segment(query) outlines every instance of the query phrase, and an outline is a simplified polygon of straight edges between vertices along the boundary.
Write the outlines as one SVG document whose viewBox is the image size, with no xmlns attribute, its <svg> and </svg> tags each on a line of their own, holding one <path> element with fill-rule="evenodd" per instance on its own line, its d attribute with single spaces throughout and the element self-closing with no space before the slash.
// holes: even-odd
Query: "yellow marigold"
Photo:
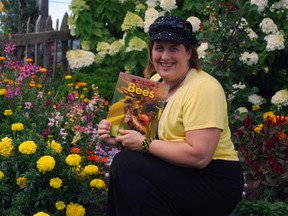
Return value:
<svg viewBox="0 0 288 216">
<path fill-rule="evenodd" d="M 260 109 L 260 106 L 258 105 L 253 105 L 252 108 L 253 111 L 256 111 Z"/>
<path fill-rule="evenodd" d="M 73 87 L 74 84 L 72 83 L 67 84 L 68 87 Z"/>
<path fill-rule="evenodd" d="M 71 203 L 67 205 L 66 210 L 66 216 L 85 216 L 85 209 L 82 205 L 75 203 L 77 204 Z"/>
<path fill-rule="evenodd" d="M 7 59 L 3 56 L 0 56 L 0 61 L 5 61 Z"/>
<path fill-rule="evenodd" d="M 84 181 L 86 178 L 87 174 L 88 173 L 84 172 L 84 170 L 83 170 L 79 172 L 78 171 L 77 176 L 80 181 Z"/>
<path fill-rule="evenodd" d="M 87 103 L 90 101 L 88 98 L 84 98 L 84 102 Z"/>
<path fill-rule="evenodd" d="M 53 93 L 50 91 L 48 91 L 47 94 L 50 95 Z"/>
<path fill-rule="evenodd" d="M 67 156 L 65 160 L 68 165 L 73 166 L 78 166 L 81 162 L 82 160 L 80 155 L 76 154 L 71 154 Z"/>
<path fill-rule="evenodd" d="M 87 83 L 85 82 L 78 82 L 77 81 L 76 86 L 80 87 L 83 86 L 81 87 L 86 86 L 87 86 Z"/>
<path fill-rule="evenodd" d="M 20 131 L 24 130 L 24 125 L 21 123 L 14 123 L 13 125 L 12 123 L 11 130 L 14 131 Z"/>
<path fill-rule="evenodd" d="M 14 148 L 12 141 L 12 139 L 7 137 L 5 137 L 1 139 L 0 144 L 0 155 L 5 157 L 9 157 L 11 154 Z"/>
<path fill-rule="evenodd" d="M 50 179 L 49 185 L 53 188 L 58 189 L 62 186 L 62 180 L 59 178 L 58 177 Z"/>
<path fill-rule="evenodd" d="M 275 116 L 273 112 L 267 112 L 263 114 L 263 120 L 267 120 L 269 117 L 270 119 L 273 118 Z"/>
<path fill-rule="evenodd" d="M 39 212 L 33 215 L 34 216 L 50 216 L 50 215 L 44 212 Z"/>
<path fill-rule="evenodd" d="M 106 186 L 105 182 L 101 179 L 94 179 L 90 182 L 90 186 L 93 187 L 97 188 L 98 189 L 102 189 L 106 187 Z"/>
<path fill-rule="evenodd" d="M 26 62 L 29 63 L 33 61 L 33 59 L 31 58 L 26 58 Z"/>
<path fill-rule="evenodd" d="M 11 109 L 6 109 L 8 110 L 4 110 L 4 115 L 7 116 L 11 116 L 13 113 Z"/>
<path fill-rule="evenodd" d="M 88 165 L 84 167 L 84 172 L 89 175 L 93 175 L 98 173 L 99 169 L 96 165 Z"/>
<path fill-rule="evenodd" d="M 65 79 L 67 79 L 67 80 L 72 78 L 72 76 L 71 75 L 67 75 L 66 74 Z"/>
<path fill-rule="evenodd" d="M 84 96 L 86 95 L 82 94 L 81 93 L 80 98 L 84 99 L 86 97 Z"/>
<path fill-rule="evenodd" d="M 5 175 L 0 169 L 0 182 L 5 176 Z"/>
<path fill-rule="evenodd" d="M 263 126 L 263 124 L 258 124 L 257 127 L 254 128 L 254 131 L 257 133 L 261 133 Z"/>
<path fill-rule="evenodd" d="M 46 155 L 44 156 L 42 156 L 37 162 L 37 167 L 39 171 L 40 172 L 44 174 L 48 171 L 50 171 L 54 169 L 56 162 L 54 158 L 50 156 Z"/>
<path fill-rule="evenodd" d="M 37 84 L 36 87 L 40 89 L 41 88 L 44 86 L 41 84 Z"/>
<path fill-rule="evenodd" d="M 50 141 L 52 142 L 49 141 L 47 142 L 48 146 L 54 150 L 55 152 L 59 154 L 60 152 L 61 154 L 62 148 L 61 144 L 57 142 L 54 140 Z"/>
<path fill-rule="evenodd" d="M 37 149 L 37 146 L 34 141 L 29 140 L 24 142 L 23 142 L 19 145 L 18 149 L 20 153 L 21 152 L 23 154 L 30 155 L 35 153 Z"/>
<path fill-rule="evenodd" d="M 6 89 L 2 88 L 0 90 L 0 95 L 6 95 L 7 91 Z"/>
<path fill-rule="evenodd" d="M 36 85 L 37 84 L 33 81 L 32 80 L 29 84 L 30 87 L 35 87 Z"/>
<path fill-rule="evenodd" d="M 56 209 L 59 210 L 64 210 L 66 206 L 64 202 L 62 201 L 57 201 L 55 204 Z"/>
<path fill-rule="evenodd" d="M 39 71 L 42 73 L 46 73 L 47 71 L 47 69 L 42 67 L 41 67 Z"/>
<path fill-rule="evenodd" d="M 25 186 L 27 183 L 27 178 L 25 177 L 18 177 L 16 180 L 16 184 L 20 186 L 21 188 Z"/>
</svg>

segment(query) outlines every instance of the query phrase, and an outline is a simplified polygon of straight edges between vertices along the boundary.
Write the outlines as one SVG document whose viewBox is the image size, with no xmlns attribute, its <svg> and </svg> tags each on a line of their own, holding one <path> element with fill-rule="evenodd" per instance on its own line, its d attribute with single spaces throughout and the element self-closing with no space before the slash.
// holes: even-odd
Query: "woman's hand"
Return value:
<svg viewBox="0 0 288 216">
<path fill-rule="evenodd" d="M 145 138 L 142 134 L 137 131 L 133 130 L 127 130 L 119 129 L 119 131 L 122 135 L 115 138 L 116 141 L 121 142 L 123 147 L 126 149 L 132 150 L 135 151 L 141 151 L 141 144 Z"/>
<path fill-rule="evenodd" d="M 116 147 L 121 145 L 121 142 L 117 142 L 114 137 L 113 138 L 110 134 L 110 132 L 112 125 L 112 124 L 105 119 L 103 121 L 102 119 L 98 125 L 98 130 L 97 132 L 101 140 L 108 144 L 109 144 Z"/>
</svg>

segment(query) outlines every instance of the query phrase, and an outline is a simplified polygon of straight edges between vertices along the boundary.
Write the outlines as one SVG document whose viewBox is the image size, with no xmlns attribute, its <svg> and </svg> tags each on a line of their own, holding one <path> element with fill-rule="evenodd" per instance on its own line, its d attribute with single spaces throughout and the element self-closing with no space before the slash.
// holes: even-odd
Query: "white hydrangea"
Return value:
<svg viewBox="0 0 288 216">
<path fill-rule="evenodd" d="M 138 37 L 134 37 L 129 41 L 128 46 L 126 49 L 126 52 L 137 51 L 141 51 L 146 48 L 147 48 L 147 46 L 146 42 L 141 39 Z"/>
<path fill-rule="evenodd" d="M 103 56 L 101 57 L 105 57 L 108 53 L 109 55 L 109 52 L 111 48 L 110 44 L 106 42 L 98 42 L 96 49 L 98 53 L 98 55 Z"/>
<path fill-rule="evenodd" d="M 151 7 L 149 7 L 145 12 L 144 30 L 145 33 L 146 31 L 146 34 L 149 30 L 149 26 L 160 16 L 159 12 L 155 9 Z"/>
<path fill-rule="evenodd" d="M 240 113 L 248 113 L 248 109 L 245 107 L 240 107 L 235 111 L 237 112 L 238 111 Z"/>
<path fill-rule="evenodd" d="M 251 0 L 250 3 L 251 5 L 255 4 L 254 5 L 258 6 L 258 12 L 260 12 L 260 13 L 266 8 L 268 4 L 268 0 Z"/>
<path fill-rule="evenodd" d="M 279 33 L 280 34 L 272 34 L 265 36 L 264 40 L 268 41 L 267 42 L 266 49 L 268 51 L 281 50 L 285 48 L 284 40 L 284 36 L 283 35 Z"/>
<path fill-rule="evenodd" d="M 245 28 L 248 24 L 247 20 L 243 17 L 242 17 L 239 25 L 239 29 L 241 29 Z"/>
<path fill-rule="evenodd" d="M 249 40 L 255 40 L 259 37 L 258 36 L 254 31 L 254 30 L 248 27 L 248 28 L 245 29 L 246 33 L 247 33 L 249 38 L 251 39 Z"/>
<path fill-rule="evenodd" d="M 130 30 L 134 30 L 138 27 L 142 28 L 144 27 L 144 23 L 141 17 L 138 15 L 129 11 L 128 10 L 127 15 L 126 13 L 122 26 L 121 24 L 122 31 Z"/>
<path fill-rule="evenodd" d="M 95 56 L 92 52 L 80 49 L 76 49 L 74 50 L 70 50 L 66 52 L 66 56 L 70 67 L 72 69 L 78 69 L 89 66 L 90 65 L 95 61 Z"/>
<path fill-rule="evenodd" d="M 239 60 L 245 64 L 249 65 L 247 66 L 256 65 L 258 62 L 259 58 L 256 52 L 252 52 L 250 53 L 245 51 L 245 52 L 240 54 L 240 56 Z"/>
<path fill-rule="evenodd" d="M 265 100 L 262 96 L 255 94 L 251 94 L 253 95 L 248 96 L 248 102 L 249 102 L 254 105 L 260 105 L 264 103 L 265 101 Z"/>
<path fill-rule="evenodd" d="M 238 84 L 234 84 L 231 86 L 235 89 L 241 89 L 242 90 L 246 88 L 246 85 L 241 83 L 240 81 Z"/>
<path fill-rule="evenodd" d="M 200 30 L 201 20 L 198 18 L 194 16 L 189 16 L 191 17 L 187 18 L 187 22 L 188 20 L 191 24 L 193 29 L 193 32 L 198 32 Z"/>
<path fill-rule="evenodd" d="M 283 106 L 287 106 L 288 104 L 288 91 L 287 89 L 283 89 L 278 91 L 272 96 L 271 101 L 271 103 L 277 105 L 279 109 L 280 108 Z"/>
<path fill-rule="evenodd" d="M 146 3 L 148 7 L 154 8 L 159 4 L 159 0 L 147 0 Z"/>
<path fill-rule="evenodd" d="M 117 40 L 112 43 L 111 43 L 109 52 L 110 53 L 108 54 L 112 56 L 118 53 L 123 46 L 124 44 L 122 40 L 122 39 L 118 40 Z"/>
<path fill-rule="evenodd" d="M 160 6 L 164 11 L 171 12 L 169 11 L 173 10 L 177 8 L 176 1 L 177 0 L 160 0 Z"/>
<path fill-rule="evenodd" d="M 288 9 L 288 0 L 281 0 L 277 2 L 275 2 L 271 7 L 270 9 L 273 13 L 275 9 L 282 9 L 280 8 L 284 9 Z"/>
<path fill-rule="evenodd" d="M 199 59 L 204 58 L 205 58 L 206 54 L 207 54 L 206 51 L 208 48 L 208 43 L 206 42 L 202 42 L 204 43 L 201 43 L 199 47 L 198 46 L 197 51 Z"/>
<path fill-rule="evenodd" d="M 268 18 L 264 18 L 259 25 L 262 31 L 263 32 L 267 34 L 272 33 L 276 33 L 278 32 L 278 28 L 277 26 L 272 19 L 267 17 Z"/>
</svg>

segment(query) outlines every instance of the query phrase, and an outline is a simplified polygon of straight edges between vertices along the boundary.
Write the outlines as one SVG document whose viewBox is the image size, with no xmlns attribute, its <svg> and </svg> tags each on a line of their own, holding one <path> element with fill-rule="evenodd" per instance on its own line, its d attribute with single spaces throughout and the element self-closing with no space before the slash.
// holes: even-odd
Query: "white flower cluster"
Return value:
<svg viewBox="0 0 288 216">
<path fill-rule="evenodd" d="M 144 23 L 141 17 L 138 15 L 129 11 L 128 11 L 121 26 L 123 32 L 124 31 L 129 30 L 133 30 L 137 28 L 138 27 L 142 28 L 144 27 Z"/>
<path fill-rule="evenodd" d="M 198 59 L 205 58 L 206 54 L 207 54 L 206 51 L 208 48 L 208 43 L 206 42 L 202 42 L 204 43 L 201 43 L 199 47 L 197 48 L 198 58 L 200 58 Z"/>
<path fill-rule="evenodd" d="M 265 101 L 265 100 L 262 96 L 255 94 L 251 94 L 253 95 L 248 96 L 248 102 L 252 103 L 254 105 L 260 105 L 264 103 Z"/>
<path fill-rule="evenodd" d="M 72 69 L 78 69 L 89 66 L 90 65 L 95 61 L 95 57 L 94 53 L 93 53 L 89 51 L 78 49 L 74 49 L 76 50 L 70 50 L 66 52 L 66 56 L 70 67 Z"/>
<path fill-rule="evenodd" d="M 284 36 L 280 33 L 276 34 L 272 34 L 265 36 L 264 40 L 268 41 L 267 42 L 266 48 L 267 50 L 268 51 L 281 50 L 285 48 L 284 41 Z"/>
<path fill-rule="evenodd" d="M 189 16 L 191 17 L 187 18 L 187 22 L 188 20 L 191 24 L 193 29 L 193 32 L 198 32 L 200 30 L 201 20 L 198 18 L 194 16 Z"/>
<path fill-rule="evenodd" d="M 129 42 L 127 49 L 126 47 L 126 52 L 137 51 L 141 51 L 146 48 L 147 48 L 147 43 L 138 37 L 133 37 Z"/>
<path fill-rule="evenodd" d="M 160 13 L 155 9 L 153 7 L 149 7 L 145 12 L 144 30 L 144 31 L 146 34 L 149 30 L 149 26 L 161 15 L 159 15 Z"/>
<path fill-rule="evenodd" d="M 147 0 L 146 3 L 149 9 L 150 7 L 153 8 L 154 8 L 158 5 L 159 1 L 160 0 Z"/>
<path fill-rule="evenodd" d="M 272 33 L 277 33 L 278 31 L 277 25 L 274 22 L 271 18 L 267 17 L 268 18 L 264 18 L 259 25 L 260 26 L 262 31 L 267 34 Z"/>
<path fill-rule="evenodd" d="M 245 107 L 240 107 L 235 111 L 237 112 L 238 111 L 240 113 L 248 113 L 248 109 Z"/>
<path fill-rule="evenodd" d="M 97 45 L 96 49 L 98 53 L 98 55 L 103 56 L 101 57 L 105 57 L 109 52 L 111 48 L 109 43 L 105 42 L 99 42 Z"/>
<path fill-rule="evenodd" d="M 177 0 L 160 0 L 160 6 L 164 11 L 171 12 L 169 11 L 173 10 L 177 8 L 176 1 Z"/>
<path fill-rule="evenodd" d="M 239 89 L 244 90 L 246 87 L 246 85 L 241 83 L 240 81 L 238 84 L 234 84 L 231 86 L 235 89 Z"/>
<path fill-rule="evenodd" d="M 247 52 L 243 52 L 245 53 L 241 53 L 240 56 L 239 60 L 245 64 L 249 66 L 254 65 L 256 65 L 258 62 L 259 58 L 256 52 L 250 52 L 252 53 Z"/>
<path fill-rule="evenodd" d="M 253 4 L 257 6 L 258 6 L 258 12 L 262 12 L 267 6 L 268 4 L 268 0 L 251 0 L 250 3 L 250 4 L 254 5 Z"/>
<path fill-rule="evenodd" d="M 282 31 L 279 31 L 277 26 L 272 19 L 268 18 L 264 18 L 260 24 L 260 26 L 263 32 L 270 35 L 265 36 L 263 40 L 267 41 L 266 50 L 268 51 L 281 50 L 285 48 L 284 41 L 284 37 L 283 33 L 280 32 Z"/>
<path fill-rule="evenodd" d="M 273 95 L 271 99 L 271 103 L 277 105 L 279 109 L 280 108 L 283 106 L 287 106 L 288 104 L 288 91 L 287 89 L 283 89 L 278 91 L 274 94 L 276 95 Z"/>
<path fill-rule="evenodd" d="M 259 37 L 258 36 L 254 31 L 254 30 L 248 27 L 248 28 L 245 29 L 246 33 L 247 33 L 249 38 L 251 39 L 249 40 L 255 40 Z"/>
<path fill-rule="evenodd" d="M 288 9 L 288 0 L 281 0 L 279 1 L 274 3 L 271 7 L 271 11 L 275 11 L 273 10 L 278 9 L 284 8 L 282 9 Z"/>
</svg>

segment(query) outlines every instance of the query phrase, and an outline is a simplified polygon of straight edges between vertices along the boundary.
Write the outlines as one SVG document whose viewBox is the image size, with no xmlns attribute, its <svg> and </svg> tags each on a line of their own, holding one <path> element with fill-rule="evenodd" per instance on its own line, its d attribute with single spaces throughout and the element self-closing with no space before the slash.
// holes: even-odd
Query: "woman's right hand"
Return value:
<svg viewBox="0 0 288 216">
<path fill-rule="evenodd" d="M 116 147 L 119 146 L 121 146 L 121 143 L 116 141 L 115 138 L 110 135 L 110 131 L 112 126 L 110 122 L 109 122 L 105 119 L 102 119 L 98 125 L 98 129 L 97 133 L 98 133 L 100 139 L 106 143 Z"/>
</svg>

